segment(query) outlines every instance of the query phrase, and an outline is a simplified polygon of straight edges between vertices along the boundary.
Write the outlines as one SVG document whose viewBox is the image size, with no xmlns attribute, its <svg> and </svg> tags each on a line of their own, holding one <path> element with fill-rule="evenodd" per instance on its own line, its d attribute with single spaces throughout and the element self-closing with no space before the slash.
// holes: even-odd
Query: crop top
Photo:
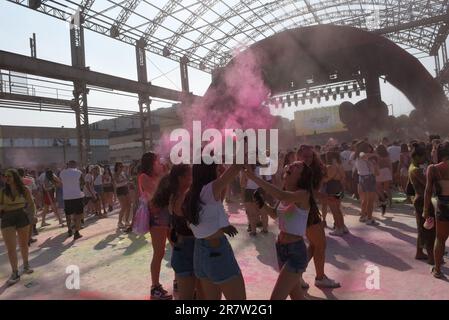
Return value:
<svg viewBox="0 0 449 320">
<path fill-rule="evenodd" d="M 306 232 L 308 217 L 308 210 L 296 207 L 295 203 L 284 204 L 283 202 L 280 202 L 277 208 L 279 227 L 281 231 L 286 233 L 299 236 L 304 237 Z"/>
<path fill-rule="evenodd" d="M 217 201 L 214 196 L 212 187 L 213 181 L 203 187 L 201 193 L 200 192 L 201 208 L 199 214 L 199 222 L 197 226 L 190 224 L 190 227 L 195 237 L 196 238 L 201 239 L 206 238 L 216 233 L 220 229 L 226 227 L 230 225 L 228 217 L 224 209 L 222 201 Z"/>
</svg>

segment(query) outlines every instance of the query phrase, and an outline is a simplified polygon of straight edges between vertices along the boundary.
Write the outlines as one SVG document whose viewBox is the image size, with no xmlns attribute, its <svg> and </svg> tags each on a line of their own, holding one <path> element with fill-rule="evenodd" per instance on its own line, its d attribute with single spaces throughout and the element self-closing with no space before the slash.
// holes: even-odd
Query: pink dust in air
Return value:
<svg viewBox="0 0 449 320">
<path fill-rule="evenodd" d="M 182 120 L 183 126 L 190 134 L 192 138 L 193 121 L 201 121 L 201 129 L 203 131 L 209 128 L 214 128 L 220 130 L 223 136 L 225 135 L 224 129 L 240 129 L 244 130 L 249 129 L 268 129 L 273 128 L 275 119 L 270 113 L 269 108 L 262 106 L 262 102 L 266 100 L 270 93 L 270 91 L 264 83 L 261 66 L 257 55 L 249 49 L 240 53 L 229 63 L 227 67 L 219 71 L 219 75 L 213 81 L 206 93 L 204 97 L 193 102 L 192 106 L 183 106 L 181 110 L 178 110 L 178 115 Z M 161 138 L 160 144 L 156 151 L 162 156 L 167 157 L 172 149 L 170 148 L 178 142 L 171 142 L 169 133 L 165 133 Z"/>
</svg>

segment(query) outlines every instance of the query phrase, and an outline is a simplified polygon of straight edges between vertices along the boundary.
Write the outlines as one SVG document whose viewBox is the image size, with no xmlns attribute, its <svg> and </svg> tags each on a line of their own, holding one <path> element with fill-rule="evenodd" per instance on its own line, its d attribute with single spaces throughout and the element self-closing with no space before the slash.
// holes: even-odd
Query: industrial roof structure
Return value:
<svg viewBox="0 0 449 320">
<path fill-rule="evenodd" d="M 209 72 L 220 66 L 226 65 L 233 55 L 233 50 L 245 47 L 281 31 L 298 27 L 323 24 L 346 25 L 381 33 L 413 54 L 420 57 L 437 54 L 449 31 L 447 26 L 448 0 L 419 0 L 415 1 L 395 0 L 277 0 L 273 1 L 251 0 L 165 0 L 158 1 L 142 0 L 7 0 L 31 8 L 56 18 L 68 21 L 79 18 L 85 28 L 133 45 L 140 40 L 148 51 L 178 61 L 185 61 L 189 66 Z"/>
</svg>

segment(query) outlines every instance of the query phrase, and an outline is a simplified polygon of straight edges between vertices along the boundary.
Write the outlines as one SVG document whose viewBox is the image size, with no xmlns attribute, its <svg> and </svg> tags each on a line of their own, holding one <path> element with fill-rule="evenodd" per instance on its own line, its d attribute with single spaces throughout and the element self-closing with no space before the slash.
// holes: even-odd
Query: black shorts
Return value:
<svg viewBox="0 0 449 320">
<path fill-rule="evenodd" d="M 129 190 L 127 186 L 121 186 L 123 187 L 118 187 L 116 190 L 116 195 L 119 196 L 127 196 L 129 194 Z"/>
<path fill-rule="evenodd" d="M 106 193 L 110 192 L 114 192 L 114 190 L 113 186 L 104 186 L 103 189 L 104 192 Z"/>
<path fill-rule="evenodd" d="M 13 227 L 16 229 L 22 228 L 27 226 L 30 225 L 30 222 L 27 214 L 24 209 L 19 209 L 17 210 L 16 210 L 5 212 L 1 214 L 1 229 L 10 228 L 8 227 Z"/>
<path fill-rule="evenodd" d="M 84 208 L 84 199 L 86 198 L 78 198 L 80 199 L 64 200 L 64 206 L 65 214 L 68 215 L 78 215 L 83 214 Z"/>
<path fill-rule="evenodd" d="M 439 198 L 437 202 L 437 212 L 436 216 L 439 221 L 445 222 L 449 222 L 449 196 L 440 196 L 437 198 Z"/>
</svg>

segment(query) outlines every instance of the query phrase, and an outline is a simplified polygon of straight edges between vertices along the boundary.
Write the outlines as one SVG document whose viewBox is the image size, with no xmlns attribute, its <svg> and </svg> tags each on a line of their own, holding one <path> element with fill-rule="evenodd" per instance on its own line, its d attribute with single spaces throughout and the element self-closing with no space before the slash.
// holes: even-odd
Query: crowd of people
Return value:
<svg viewBox="0 0 449 320">
<path fill-rule="evenodd" d="M 415 141 L 390 143 L 386 137 L 373 146 L 367 139 L 354 140 L 350 143 L 339 143 L 332 138 L 323 146 L 302 145 L 297 148 L 279 153 L 279 171 L 271 176 L 260 175 L 260 163 L 253 165 L 185 164 L 173 165 L 153 152 L 144 153 L 140 161 L 133 161 L 129 166 L 119 162 L 112 167 L 95 165 L 81 169 L 75 161 L 68 162 L 65 168 L 59 171 L 48 169 L 40 173 L 22 168 L 6 170 L 0 177 L 1 232 L 7 249 L 12 272 L 7 284 L 12 285 L 20 280 L 16 247 L 18 241 L 23 261 L 23 273 L 34 272 L 28 262 L 28 251 L 39 231 L 47 226 L 46 217 L 52 211 L 61 228 L 67 227 L 67 235 L 75 240 L 80 239 L 85 217 L 91 215 L 101 219 L 107 217 L 119 205 L 117 229 L 123 232 L 133 232 L 136 211 L 143 204 L 148 210 L 152 250 L 151 271 L 151 298 L 164 300 L 174 298 L 160 283 L 159 277 L 167 241 L 172 245 L 171 265 L 174 271 L 174 290 L 178 292 L 179 299 L 220 299 L 223 294 L 226 299 L 246 299 L 245 281 L 228 239 L 238 235 L 237 227 L 231 225 L 224 202 L 242 201 L 247 217 L 249 235 L 254 238 L 268 233 L 269 218 L 277 220 L 278 236 L 275 245 L 280 273 L 271 294 L 271 299 L 304 299 L 304 290 L 310 286 L 301 278 L 312 258 L 316 270 L 315 285 L 319 287 L 338 288 L 340 284 L 325 274 L 327 213 L 329 209 L 333 219 L 331 236 L 343 237 L 350 232 L 345 223 L 342 201 L 346 195 L 360 202 L 360 222 L 372 226 L 378 225 L 374 212 L 375 206 L 379 206 L 383 216 L 393 204 L 393 190 L 405 193 L 406 201 L 414 204 L 417 226 L 416 259 L 427 260 L 432 266 L 432 275 L 437 278 L 443 277 L 441 270 L 446 241 L 449 234 L 449 142 L 444 142 L 437 136 L 431 136 L 428 142 Z M 435 210 L 432 199 L 435 195 L 437 200 Z"/>
</svg>

